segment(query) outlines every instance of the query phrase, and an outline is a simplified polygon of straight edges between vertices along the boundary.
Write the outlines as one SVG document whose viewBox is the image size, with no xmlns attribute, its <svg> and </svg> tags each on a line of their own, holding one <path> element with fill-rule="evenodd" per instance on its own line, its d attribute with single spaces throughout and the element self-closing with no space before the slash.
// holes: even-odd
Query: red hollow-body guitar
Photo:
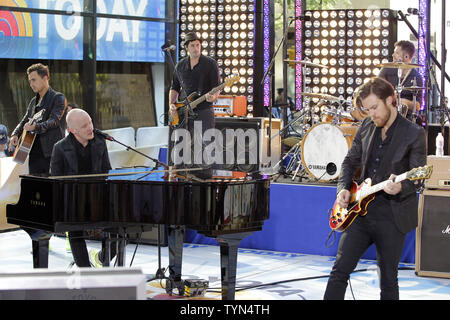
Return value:
<svg viewBox="0 0 450 320">
<path fill-rule="evenodd" d="M 335 200 L 329 221 L 330 228 L 336 231 L 342 232 L 353 222 L 358 215 L 363 216 L 367 214 L 367 206 L 375 197 L 375 193 L 384 189 L 388 183 L 389 179 L 372 186 L 372 180 L 369 178 L 359 185 L 355 182 L 353 182 L 350 192 L 350 200 L 347 208 L 341 208 Z M 394 179 L 394 183 L 400 182 L 406 179 L 412 180 L 417 180 L 428 179 L 432 172 L 432 166 L 425 166 L 413 169 L 398 176 Z"/>
</svg>

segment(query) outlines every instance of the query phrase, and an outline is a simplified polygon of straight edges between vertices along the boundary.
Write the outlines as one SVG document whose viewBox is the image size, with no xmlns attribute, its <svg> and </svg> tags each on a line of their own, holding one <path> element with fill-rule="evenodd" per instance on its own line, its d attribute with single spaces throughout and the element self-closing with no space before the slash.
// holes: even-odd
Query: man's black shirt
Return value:
<svg viewBox="0 0 450 320">
<path fill-rule="evenodd" d="M 180 60 L 177 65 L 176 68 L 185 86 L 184 90 L 185 90 L 188 96 L 193 92 L 197 92 L 200 96 L 205 94 L 212 90 L 215 87 L 219 85 L 219 73 L 217 64 L 215 60 L 201 54 L 198 64 L 191 69 L 190 61 L 190 57 L 188 56 Z M 181 94 L 181 84 L 175 74 L 173 76 L 171 88 Z M 201 110 L 212 106 L 213 104 L 205 101 L 197 106 L 197 110 Z M 184 101 L 184 96 L 180 94 L 179 101 Z"/>
<path fill-rule="evenodd" d="M 72 143 L 75 147 L 78 160 L 78 173 L 81 174 L 88 174 L 92 173 L 91 151 L 91 141 L 93 140 L 89 140 L 88 145 L 85 147 L 76 139 L 72 133 L 70 133 L 70 138 Z"/>
<path fill-rule="evenodd" d="M 367 163 L 367 170 L 364 178 L 370 177 L 372 180 L 372 186 L 383 181 L 385 177 L 381 177 L 377 175 L 377 171 L 380 167 L 380 165 L 386 155 L 387 151 L 390 146 L 398 123 L 401 116 L 398 113 L 396 118 L 392 124 L 386 132 L 386 136 L 384 140 L 382 138 L 382 128 L 378 126 L 375 130 L 372 147 Z M 391 215 L 387 214 L 391 210 L 389 201 L 392 196 L 380 190 L 376 195 L 370 206 L 373 207 L 374 205 L 384 209 L 377 216 L 377 218 L 382 217 L 387 219 L 391 219 Z"/>
</svg>

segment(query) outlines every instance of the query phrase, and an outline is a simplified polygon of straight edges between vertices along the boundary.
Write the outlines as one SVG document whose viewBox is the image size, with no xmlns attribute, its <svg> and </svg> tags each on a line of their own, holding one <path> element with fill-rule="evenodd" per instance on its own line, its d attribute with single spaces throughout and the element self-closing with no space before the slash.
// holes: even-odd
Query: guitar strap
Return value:
<svg viewBox="0 0 450 320">
<path fill-rule="evenodd" d="M 44 97 L 41 98 L 39 102 L 40 103 L 35 104 L 34 108 L 33 106 L 33 111 L 31 117 L 33 117 L 36 113 L 36 108 L 39 106 L 43 108 L 45 108 L 45 106 L 42 106 L 43 101 L 45 96 L 44 94 Z M 49 104 L 48 105 L 48 106 L 52 106 L 54 101 L 56 97 L 56 94 L 54 94 Z M 48 111 L 47 109 L 46 111 Z"/>
</svg>

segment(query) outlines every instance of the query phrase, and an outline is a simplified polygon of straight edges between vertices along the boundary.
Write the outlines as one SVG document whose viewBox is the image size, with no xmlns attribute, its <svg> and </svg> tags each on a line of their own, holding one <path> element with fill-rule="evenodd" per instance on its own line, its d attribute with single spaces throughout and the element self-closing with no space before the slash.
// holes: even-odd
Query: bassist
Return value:
<svg viewBox="0 0 450 320">
<path fill-rule="evenodd" d="M 338 182 L 336 202 L 343 208 L 347 208 L 350 198 L 350 190 L 353 177 L 360 167 L 360 181 L 370 177 L 374 184 L 387 179 L 393 179 L 397 175 L 416 167 L 423 166 L 426 161 L 426 147 L 424 130 L 397 114 L 395 92 L 391 84 L 380 78 L 374 78 L 361 87 L 357 98 L 368 115 L 357 132 L 353 144 L 343 162 Z M 376 246 L 380 282 L 380 299 L 399 300 L 398 276 L 398 267 L 406 234 L 418 225 L 418 204 L 415 184 L 407 180 L 398 183 L 389 182 L 383 190 L 375 194 L 375 199 L 368 204 L 366 215 L 357 217 L 351 225 L 344 231 L 340 240 L 336 260 L 332 269 L 324 297 L 326 299 L 344 299 L 348 279 L 361 257 L 372 243 Z"/>
<path fill-rule="evenodd" d="M 176 113 L 175 103 L 178 97 L 179 101 L 185 101 L 185 96 L 180 96 L 183 83 L 184 85 L 184 91 L 188 96 L 195 92 L 201 95 L 206 94 L 206 101 L 196 107 L 195 112 L 197 116 L 196 120 L 202 121 L 203 127 L 203 131 L 215 127 L 214 112 L 212 105 L 219 95 L 220 90 L 213 95 L 207 93 L 215 87 L 219 85 L 220 79 L 217 62 L 213 59 L 202 54 L 202 47 L 201 40 L 195 32 L 188 32 L 185 37 L 184 47 L 188 55 L 184 58 L 180 60 L 176 66 L 176 69 L 181 79 L 181 84 L 178 77 L 174 74 L 169 94 L 170 113 Z M 190 130 L 192 126 L 192 120 L 188 129 Z"/>
<path fill-rule="evenodd" d="M 194 121 L 201 121 L 202 129 L 202 136 L 205 131 L 215 127 L 214 111 L 212 104 L 220 94 L 220 90 L 213 94 L 208 94 L 211 90 L 219 85 L 220 79 L 218 66 L 215 60 L 202 54 L 202 45 L 201 40 L 195 32 L 188 32 L 185 37 L 184 47 L 188 55 L 179 61 L 175 68 L 176 72 L 174 73 L 169 95 L 169 103 L 170 107 L 169 114 L 172 118 L 177 112 L 180 118 L 184 119 L 184 111 L 179 112 L 177 110 L 176 104 L 177 98 L 180 102 L 186 100 L 184 95 L 189 96 L 195 92 L 200 96 L 205 95 L 206 100 L 200 104 L 193 110 L 194 116 L 189 115 L 188 121 L 179 123 L 182 128 L 187 128 L 190 133 L 191 137 L 194 137 Z M 182 253 L 184 234 L 185 230 L 184 226 L 169 225 L 167 229 L 169 248 L 173 248 L 169 251 L 169 276 L 173 283 L 172 287 L 178 288 L 179 292 L 184 290 L 181 278 L 181 265 L 176 257 L 181 257 Z M 205 168 L 205 170 L 196 171 L 195 176 L 201 179 L 207 179 L 212 177 L 212 168 Z M 177 143 L 176 132 L 179 129 L 175 129 L 175 142 L 169 137 L 169 155 L 171 148 L 173 142 Z M 191 139 L 196 143 L 202 143 L 201 147 L 197 149 L 191 144 L 191 150 L 198 149 L 203 150 L 203 142 L 196 139 Z M 171 156 L 169 158 L 169 165 L 172 161 Z M 182 78 L 178 79 L 177 74 Z M 172 130 L 169 136 L 172 137 Z M 203 165 L 195 162 L 196 165 Z"/>
</svg>

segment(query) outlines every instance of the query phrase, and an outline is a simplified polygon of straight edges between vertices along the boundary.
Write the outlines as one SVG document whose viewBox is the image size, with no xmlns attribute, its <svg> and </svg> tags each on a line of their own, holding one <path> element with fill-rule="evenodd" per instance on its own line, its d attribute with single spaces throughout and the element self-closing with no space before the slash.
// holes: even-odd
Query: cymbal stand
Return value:
<svg viewBox="0 0 450 320">
<path fill-rule="evenodd" d="M 271 136 L 270 140 L 274 139 L 276 137 L 282 133 L 283 131 L 287 130 L 290 126 L 298 121 L 302 120 L 303 116 L 304 116 L 305 112 L 306 111 L 302 110 L 300 115 L 299 115 L 294 119 L 287 123 L 285 127 L 280 130 L 275 134 L 272 136 Z"/>
<path fill-rule="evenodd" d="M 158 258 L 158 268 L 154 277 L 146 281 L 149 282 L 159 279 L 162 280 L 164 280 L 165 278 L 166 282 L 171 281 L 172 281 L 170 278 L 165 276 L 165 268 L 162 268 L 161 265 L 161 242 L 160 238 L 161 230 L 161 224 L 158 224 L 157 231 L 158 233 L 157 238 Z"/>
<path fill-rule="evenodd" d="M 402 70 L 400 67 L 397 72 L 398 72 L 398 85 L 396 86 L 396 90 L 398 97 L 398 104 L 397 108 L 399 113 L 402 115 L 406 116 L 406 114 L 404 114 L 403 108 L 401 95 L 403 88 L 403 86 L 401 82 Z"/>
<path fill-rule="evenodd" d="M 342 115 L 344 107 L 343 108 L 343 103 L 344 102 L 340 101 L 337 103 L 339 104 L 338 108 L 336 108 L 335 116 L 337 120 L 333 123 L 338 126 L 341 124 Z"/>
<path fill-rule="evenodd" d="M 282 158 L 272 167 L 273 170 L 273 174 L 275 174 L 277 169 L 280 165 L 287 157 L 291 152 L 291 151 L 297 147 L 300 142 L 301 144 L 301 140 L 293 146 L 291 148 L 288 152 L 286 152 Z"/>
<path fill-rule="evenodd" d="M 299 142 L 294 145 L 291 149 L 285 156 L 285 157 L 289 154 L 291 150 L 295 150 L 294 151 L 290 160 L 287 166 L 286 167 L 286 172 L 291 172 L 294 168 L 296 169 L 294 175 L 292 179 L 292 181 L 294 181 L 296 176 L 298 173 L 300 168 L 303 167 L 301 160 L 301 146 L 302 140 L 299 141 Z M 304 169 L 302 169 L 303 173 Z"/>
<path fill-rule="evenodd" d="M 298 173 L 300 168 L 302 168 L 301 175 L 302 177 L 305 171 L 305 167 L 304 169 L 302 162 L 301 164 L 301 160 L 299 160 L 298 163 L 294 176 L 292 177 L 292 181 L 294 181 Z M 301 177 L 300 180 L 301 182 Z"/>
<path fill-rule="evenodd" d="M 412 113 L 412 122 L 416 123 L 417 118 L 419 118 L 419 110 L 415 110 L 417 109 L 416 103 L 417 105 L 417 96 L 416 98 L 417 92 L 414 92 L 413 95 L 413 107 L 414 109 Z M 416 77 L 414 77 L 413 82 L 413 86 L 416 87 L 417 85 Z"/>
</svg>

